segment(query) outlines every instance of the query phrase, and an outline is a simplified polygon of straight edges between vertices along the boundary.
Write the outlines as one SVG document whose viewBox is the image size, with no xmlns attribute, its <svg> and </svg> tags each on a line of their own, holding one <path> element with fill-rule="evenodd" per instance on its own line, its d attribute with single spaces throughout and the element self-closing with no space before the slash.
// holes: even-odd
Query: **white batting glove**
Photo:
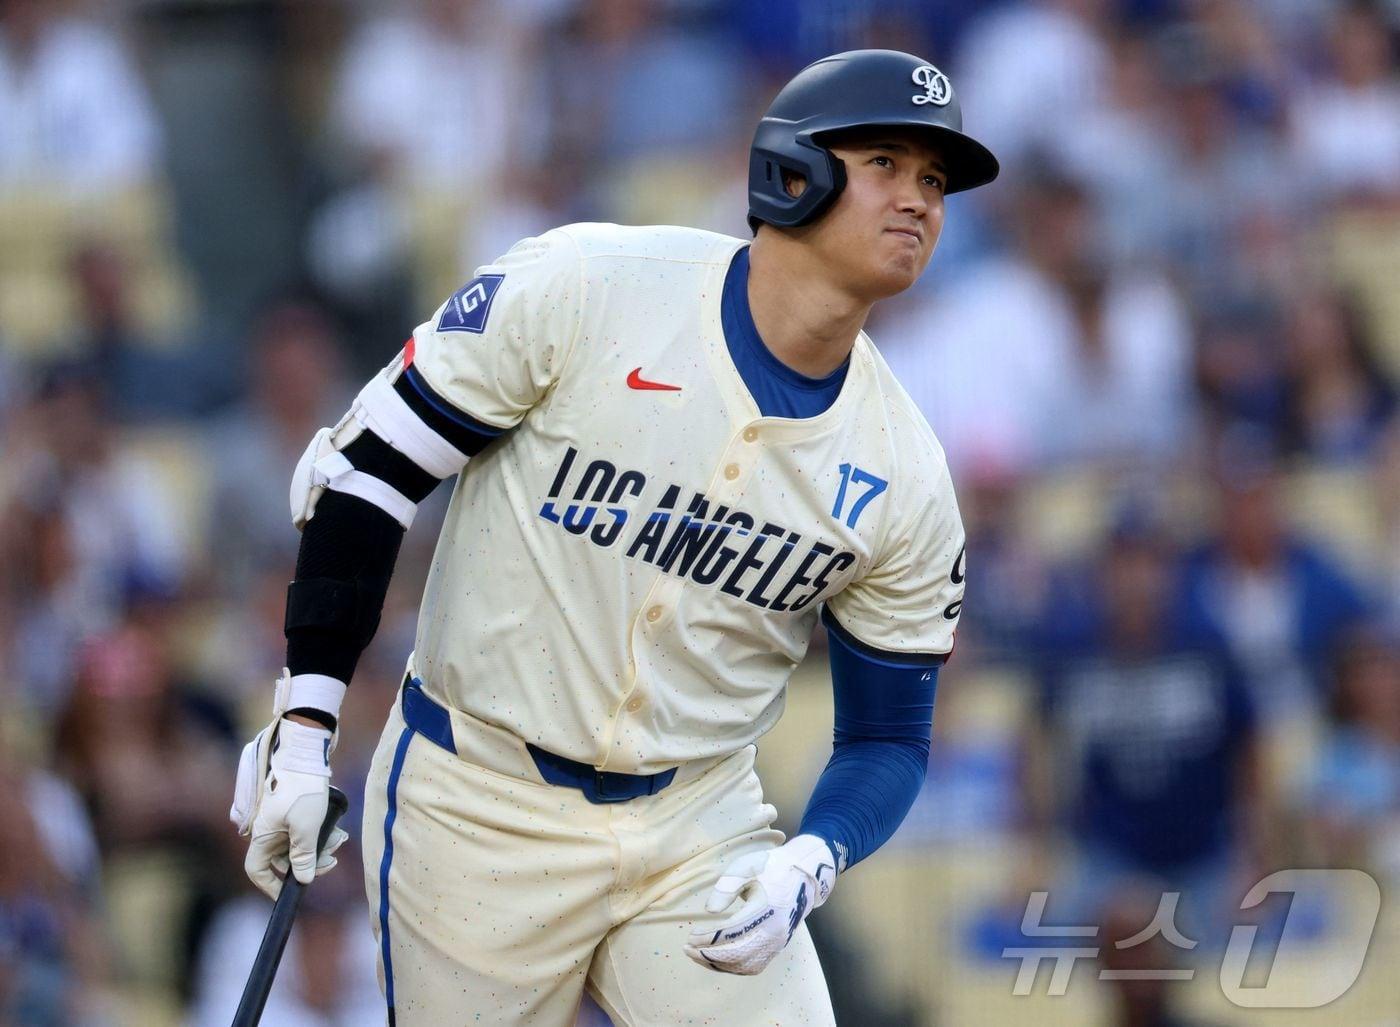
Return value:
<svg viewBox="0 0 1400 1027">
<path fill-rule="evenodd" d="M 244 747 L 240 760 L 230 817 L 242 835 L 252 835 L 244 867 L 254 885 L 275 900 L 283 886 L 279 874 L 291 873 L 299 881 L 306 884 L 338 864 L 333 854 L 349 836 L 340 827 L 333 830 L 318 857 L 317 838 L 328 808 L 330 777 L 329 757 L 338 738 L 329 730 L 282 719 L 285 674 L 278 687 L 277 718 Z"/>
<path fill-rule="evenodd" d="M 745 902 L 738 912 L 718 927 L 697 927 L 692 931 L 684 952 L 697 963 L 718 971 L 750 976 L 761 972 L 786 945 L 809 913 L 827 900 L 836 881 L 836 861 L 827 843 L 814 835 L 799 835 L 776 849 L 748 854 L 733 862 L 721 876 L 707 902 L 707 912 L 720 913 L 730 908 L 738 897 Z"/>
</svg>

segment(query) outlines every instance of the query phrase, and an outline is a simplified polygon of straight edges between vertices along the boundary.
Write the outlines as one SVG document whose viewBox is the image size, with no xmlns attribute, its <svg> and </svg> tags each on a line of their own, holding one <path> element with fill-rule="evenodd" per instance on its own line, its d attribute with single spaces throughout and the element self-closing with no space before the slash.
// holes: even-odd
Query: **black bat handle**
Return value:
<svg viewBox="0 0 1400 1027">
<path fill-rule="evenodd" d="M 288 872 L 272 912 L 238 1008 L 232 1023 L 233 1027 L 256 1027 L 262 1014 L 294 921 L 298 907 L 307 886 L 298 881 Z M 330 835 L 348 807 L 347 796 L 333 785 L 329 790 L 327 812 L 316 841 L 318 855 L 325 846 Z"/>
</svg>

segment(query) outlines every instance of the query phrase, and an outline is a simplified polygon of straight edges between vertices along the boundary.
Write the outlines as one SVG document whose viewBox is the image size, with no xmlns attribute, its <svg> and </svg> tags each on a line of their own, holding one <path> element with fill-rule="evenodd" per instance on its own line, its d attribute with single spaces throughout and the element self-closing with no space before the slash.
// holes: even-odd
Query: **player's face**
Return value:
<svg viewBox="0 0 1400 1027">
<path fill-rule="evenodd" d="M 831 150 L 845 164 L 847 185 L 830 211 L 815 224 L 812 240 L 821 249 L 827 265 L 840 272 L 847 283 L 873 300 L 897 294 L 913 284 L 926 267 L 942 230 L 947 170 L 939 151 L 916 131 L 882 130 L 875 134 L 833 142 Z"/>
</svg>

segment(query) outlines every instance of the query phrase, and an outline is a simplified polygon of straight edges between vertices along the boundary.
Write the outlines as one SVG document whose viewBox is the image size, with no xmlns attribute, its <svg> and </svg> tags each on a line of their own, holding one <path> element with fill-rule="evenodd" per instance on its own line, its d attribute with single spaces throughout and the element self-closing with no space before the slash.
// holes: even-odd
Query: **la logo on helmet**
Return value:
<svg viewBox="0 0 1400 1027">
<path fill-rule="evenodd" d="M 915 94 L 912 98 L 913 102 L 920 105 L 929 104 L 944 106 L 948 104 L 952 97 L 951 85 L 946 75 L 931 65 L 922 65 L 914 70 L 912 77 L 913 81 L 925 90 L 924 94 Z"/>
</svg>

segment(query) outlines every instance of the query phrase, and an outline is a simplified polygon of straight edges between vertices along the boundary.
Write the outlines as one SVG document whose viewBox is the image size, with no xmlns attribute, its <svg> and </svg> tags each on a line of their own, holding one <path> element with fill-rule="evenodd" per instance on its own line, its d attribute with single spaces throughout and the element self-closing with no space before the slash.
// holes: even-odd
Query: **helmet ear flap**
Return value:
<svg viewBox="0 0 1400 1027">
<path fill-rule="evenodd" d="M 756 231 L 758 223 L 764 222 L 781 227 L 794 227 L 811 222 L 829 207 L 846 184 L 844 164 L 828 150 L 799 135 L 796 139 L 767 147 L 757 139 L 750 156 L 750 225 Z M 784 172 L 802 178 L 807 186 L 796 196 L 790 195 L 784 181 Z"/>
<path fill-rule="evenodd" d="M 844 162 L 829 150 L 824 148 L 822 152 L 826 155 L 830 178 L 830 194 L 822 208 L 816 213 L 820 213 L 833 203 L 846 186 L 847 182 L 846 168 Z"/>
</svg>

